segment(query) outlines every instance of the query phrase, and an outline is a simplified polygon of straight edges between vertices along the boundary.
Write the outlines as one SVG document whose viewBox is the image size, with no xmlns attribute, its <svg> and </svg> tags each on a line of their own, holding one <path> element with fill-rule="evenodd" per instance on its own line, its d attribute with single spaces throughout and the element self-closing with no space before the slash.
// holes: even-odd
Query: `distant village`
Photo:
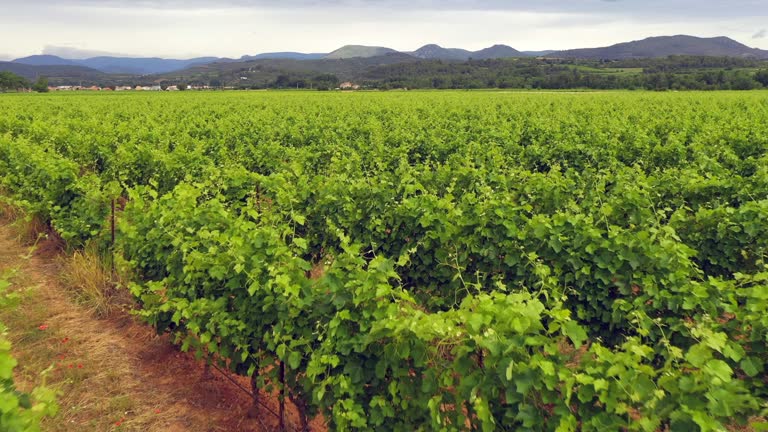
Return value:
<svg viewBox="0 0 768 432">
<path fill-rule="evenodd" d="M 143 86 L 137 85 L 135 86 L 107 86 L 103 87 L 97 86 L 49 86 L 48 90 L 52 92 L 59 91 L 169 91 L 192 90 L 204 90 L 219 89 L 219 88 L 208 86 L 188 85 L 182 88 L 177 85 L 168 85 L 170 86 L 161 85 Z M 362 89 L 360 85 L 350 82 L 342 82 L 335 90 L 357 90 Z M 237 89 L 234 87 L 223 87 L 223 89 Z"/>
<path fill-rule="evenodd" d="M 159 85 L 147 86 L 138 86 L 108 86 L 104 87 L 94 86 L 50 86 L 48 91 L 169 91 L 192 90 L 206 90 L 213 88 L 209 86 L 195 86 L 189 85 L 180 89 L 178 85 L 163 86 Z"/>
<path fill-rule="evenodd" d="M 209 86 L 197 86 L 189 85 L 181 88 L 177 85 L 166 86 L 162 85 L 142 86 L 138 85 L 136 86 L 110 86 L 106 87 L 92 86 L 49 86 L 47 91 L 135 91 L 169 91 L 192 90 L 211 90 L 216 88 Z M 360 85 L 349 82 L 342 82 L 335 90 L 360 90 Z M 224 87 L 224 89 L 235 89 L 235 87 Z"/>
</svg>

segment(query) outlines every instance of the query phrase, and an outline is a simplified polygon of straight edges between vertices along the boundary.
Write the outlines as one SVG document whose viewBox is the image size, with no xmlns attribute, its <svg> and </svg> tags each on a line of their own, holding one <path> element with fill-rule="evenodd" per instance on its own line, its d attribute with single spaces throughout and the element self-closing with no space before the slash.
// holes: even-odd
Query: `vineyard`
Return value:
<svg viewBox="0 0 768 432">
<path fill-rule="evenodd" d="M 281 393 L 306 421 L 321 414 L 330 430 L 689 431 L 766 430 L 768 408 L 768 93 L 501 93 L 497 92 L 393 93 L 186 93 L 179 94 L 7 95 L 0 98 L 0 191 L 4 200 L 47 223 L 74 249 L 97 244 L 129 282 L 137 316 L 212 364 L 250 378 L 255 388 Z"/>
</svg>

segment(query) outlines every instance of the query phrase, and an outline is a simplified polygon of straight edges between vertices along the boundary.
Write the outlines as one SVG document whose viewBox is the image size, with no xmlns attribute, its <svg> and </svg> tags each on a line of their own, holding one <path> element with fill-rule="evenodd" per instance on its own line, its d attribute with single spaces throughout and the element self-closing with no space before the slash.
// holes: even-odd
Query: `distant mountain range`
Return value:
<svg viewBox="0 0 768 432">
<path fill-rule="evenodd" d="M 75 83 L 81 80 L 85 80 L 91 82 L 95 80 L 108 79 L 110 75 L 92 68 L 81 66 L 65 64 L 43 65 L 32 65 L 10 62 L 0 62 L 0 71 L 7 71 L 34 81 L 38 76 L 55 77 L 60 80 Z"/>
<path fill-rule="evenodd" d="M 14 63 L 36 66 L 81 66 L 112 74 L 150 75 L 184 69 L 196 65 L 210 63 L 225 60 L 217 57 L 203 57 L 184 60 L 153 58 L 135 58 L 102 56 L 86 59 L 66 59 L 50 55 L 35 55 L 13 60 Z"/>
<path fill-rule="evenodd" d="M 332 69 L 322 62 L 361 59 L 380 59 L 375 61 L 341 63 L 340 68 L 356 67 L 361 64 L 376 65 L 425 60 L 458 61 L 524 57 L 537 57 L 616 60 L 638 58 L 653 58 L 674 55 L 715 56 L 768 59 L 768 51 L 749 47 L 726 37 L 704 38 L 683 35 L 655 37 L 599 48 L 580 49 L 560 51 L 519 51 L 507 45 L 497 45 L 477 51 L 473 51 L 457 48 L 444 48 L 435 44 L 426 45 L 412 52 L 399 52 L 390 48 L 373 46 L 347 45 L 329 53 L 278 52 L 244 56 L 239 59 L 212 57 L 202 57 L 184 60 L 156 58 L 139 58 L 103 56 L 85 59 L 67 59 L 50 55 L 35 55 L 14 60 L 10 62 L 0 62 L 0 70 L 17 71 L 28 78 L 41 75 L 56 76 L 95 76 L 99 74 L 122 75 L 157 75 L 194 70 L 214 64 L 218 69 L 231 69 L 249 62 L 268 60 L 292 70 L 304 70 L 308 68 L 321 71 Z M 224 66 L 231 63 L 232 67 Z"/>
<path fill-rule="evenodd" d="M 742 57 L 747 57 L 763 59 L 768 59 L 768 51 L 749 47 L 734 40 L 726 37 L 702 38 L 684 35 L 653 37 L 646 39 L 613 45 L 608 47 L 559 51 L 549 54 L 550 57 L 567 58 L 606 59 L 655 58 L 676 55 Z"/>
<path fill-rule="evenodd" d="M 498 45 L 475 52 L 457 49 L 445 49 L 435 45 L 428 45 L 412 53 L 402 53 L 390 48 L 356 45 L 347 45 L 329 53 L 277 52 L 243 56 L 239 59 L 212 57 L 202 57 L 184 60 L 155 58 L 110 57 L 104 56 L 85 59 L 67 59 L 51 55 L 37 55 L 16 59 L 12 63 L 34 66 L 80 66 L 111 74 L 150 75 L 167 73 L 207 64 L 241 62 L 269 59 L 278 60 L 316 60 L 323 59 L 332 60 L 379 57 L 394 54 L 407 54 L 416 58 L 465 61 L 471 58 L 479 59 L 521 57 L 529 56 L 505 45 Z"/>
</svg>

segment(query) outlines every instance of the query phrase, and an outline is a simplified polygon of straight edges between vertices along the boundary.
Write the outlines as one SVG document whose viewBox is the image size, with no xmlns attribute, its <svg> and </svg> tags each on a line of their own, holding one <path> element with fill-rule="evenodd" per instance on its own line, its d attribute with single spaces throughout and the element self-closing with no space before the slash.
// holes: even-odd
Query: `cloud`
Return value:
<svg viewBox="0 0 768 432">
<path fill-rule="evenodd" d="M 761 29 L 752 36 L 752 39 L 762 39 L 766 38 L 767 35 L 768 37 L 768 30 L 764 29 Z"/>
<path fill-rule="evenodd" d="M 123 54 L 105 51 L 82 49 L 70 46 L 61 46 L 47 45 L 42 49 L 42 54 L 58 56 L 63 58 L 72 59 L 84 59 L 102 56 L 123 56 Z"/>
<path fill-rule="evenodd" d="M 16 3 L 32 8 L 40 8 L 54 6 L 75 6 L 129 9 L 146 8 L 155 9 L 201 10 L 227 8 L 327 10 L 332 9 L 384 9 L 395 13 L 404 8 L 407 11 L 425 10 L 436 11 L 478 10 L 483 11 L 505 11 L 563 13 L 590 13 L 613 14 L 625 16 L 668 16 L 673 15 L 683 18 L 690 16 L 766 16 L 765 4 L 764 0 L 730 0 L 726 2 L 719 0 L 541 0 L 534 1 L 526 0 L 314 0 L 43 0 L 35 1 L 35 6 L 30 6 L 27 1 L 17 0 L 4 0 L 3 3 Z"/>
</svg>

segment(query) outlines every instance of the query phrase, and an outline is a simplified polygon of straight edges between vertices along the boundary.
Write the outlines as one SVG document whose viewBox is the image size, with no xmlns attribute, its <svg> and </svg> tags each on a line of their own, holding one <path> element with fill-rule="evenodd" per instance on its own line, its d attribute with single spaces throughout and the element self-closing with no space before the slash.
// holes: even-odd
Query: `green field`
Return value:
<svg viewBox="0 0 768 432">
<path fill-rule="evenodd" d="M 768 349 L 768 92 L 653 93 L 631 92 L 553 94 L 474 92 L 328 93 L 278 92 L 186 93 L 0 95 L 0 183 L 3 199 L 50 224 L 72 248 L 111 248 L 111 203 L 117 201 L 117 267 L 129 277 L 139 316 L 162 332 L 171 332 L 182 347 L 254 380 L 260 388 L 280 388 L 309 418 L 322 413 L 330 430 L 707 431 L 765 427 Z"/>
</svg>

